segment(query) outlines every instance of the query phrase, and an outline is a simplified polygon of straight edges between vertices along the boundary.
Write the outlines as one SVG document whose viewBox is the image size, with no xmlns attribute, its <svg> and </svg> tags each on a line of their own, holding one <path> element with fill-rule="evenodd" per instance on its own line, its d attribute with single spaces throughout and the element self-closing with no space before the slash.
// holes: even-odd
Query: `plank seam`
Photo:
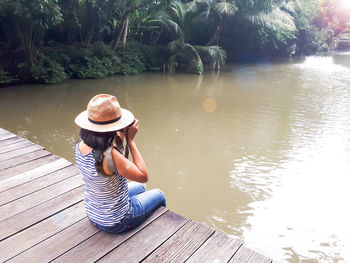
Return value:
<svg viewBox="0 0 350 263">
<path fill-rule="evenodd" d="M 105 254 L 93 262 L 97 262 L 107 255 L 109 254 L 114 250 L 126 242 L 136 234 L 145 228 L 156 220 L 170 210 L 167 209 L 165 210 L 151 221 L 144 225 L 138 230 L 129 237 L 126 239 L 121 243 L 113 248 Z M 142 260 L 139 262 L 142 262 L 143 258 Z M 153 252 L 152 250 L 151 254 Z"/>
<path fill-rule="evenodd" d="M 142 258 L 140 262 L 143 262 L 144 261 L 153 253 L 164 244 L 173 236 L 179 231 L 192 221 L 191 219 L 187 219 L 186 217 L 187 220 L 183 225 L 170 236 L 162 243 L 157 247 L 153 250 L 147 255 L 143 258 Z"/>
<path fill-rule="evenodd" d="M 212 232 L 205 241 L 203 241 L 199 247 L 192 252 L 192 254 L 187 257 L 184 261 L 184 262 L 188 261 L 191 257 L 193 255 L 197 252 L 197 250 L 203 246 L 208 240 L 211 236 L 213 236 L 216 231 L 214 230 L 216 229 L 211 228 Z"/>
<path fill-rule="evenodd" d="M 46 154 L 37 158 L 36 157 L 33 159 L 26 161 L 20 162 L 22 163 L 17 163 L 11 166 L 7 167 L 3 169 L 0 168 L 0 170 L 1 172 L 13 167 L 23 164 L 36 160 L 40 159 L 41 158 L 45 157 L 49 155 L 54 155 L 49 152 L 46 153 L 48 154 L 44 153 Z M 46 151 L 43 149 L 39 149 L 36 151 L 33 152 L 41 151 L 44 150 L 42 151 Z M 18 155 L 17 157 L 13 157 L 15 158 L 19 157 Z M 5 160 L 3 161 L 7 161 L 9 160 Z M 0 165 L 2 161 L 3 162 L 2 160 L 0 163 Z M 32 151 L 31 153 L 33 153 Z"/>
<path fill-rule="evenodd" d="M 83 183 L 78 186 L 71 189 L 58 195 L 51 198 L 41 203 L 35 205 L 16 214 L 4 219 L 0 221 L 0 223 L 3 221 L 8 220 L 8 219 L 13 217 L 19 214 L 34 208 L 38 206 L 42 205 L 49 201 L 59 197 L 60 196 L 61 196 L 71 191 L 75 190 L 80 187 L 84 185 L 84 183 Z"/>
<path fill-rule="evenodd" d="M 16 137 L 19 137 L 13 134 L 13 137 L 12 135 L 8 135 L 11 137 L 5 137 L 5 140 L 4 138 L 0 138 L 0 141 L 2 141 Z"/>
<path fill-rule="evenodd" d="M 5 237 L 1 239 L 0 238 L 0 242 L 9 238 L 31 227 L 53 216 L 73 206 L 74 206 L 83 201 L 83 199 L 81 199 L 81 200 L 70 205 L 54 213 L 49 215 L 50 216 L 45 217 L 38 221 L 25 227 L 20 230 Z M 22 213 L 25 211 L 20 212 Z M 14 215 L 15 216 L 19 214 Z"/>
<path fill-rule="evenodd" d="M 35 178 L 32 180 L 30 180 L 21 184 L 18 184 L 5 190 L 1 191 L 0 192 L 1 193 L 5 192 L 6 191 L 10 190 L 14 188 L 36 180 L 49 175 L 56 172 L 60 171 L 69 167 L 73 167 L 74 166 L 73 164 L 69 164 L 69 165 L 59 168 L 58 170 L 52 171 L 39 177 Z M 43 166 L 48 165 L 46 164 L 45 164 L 31 170 L 29 170 L 23 173 L 26 173 Z M 13 178 L 22 174 L 19 174 L 9 178 L 7 179 Z M 74 176 L 80 173 L 78 172 L 77 174 L 71 175 Z M 64 178 L 63 180 L 65 180 Z M 1 180 L 0 182 L 1 184 Z"/>
<path fill-rule="evenodd" d="M 233 258 L 238 252 L 241 248 L 243 245 L 243 243 L 241 243 L 241 244 L 235 252 L 229 259 L 227 262 L 230 262 Z"/>
<path fill-rule="evenodd" d="M 33 194 L 37 192 L 45 189 L 54 185 L 58 183 L 60 183 L 73 177 L 79 175 L 79 173 L 75 174 L 73 174 L 73 175 L 69 177 L 53 183 L 42 188 L 38 189 L 35 191 L 31 192 L 19 197 L 5 203 L 0 205 L 0 207 L 10 203 L 27 196 L 31 194 Z M 48 174 L 44 176 L 48 176 L 51 174 Z M 36 180 L 31 180 L 33 181 L 28 181 L 31 182 Z M 47 201 L 51 200 L 52 199 L 48 199 Z M 9 188 L 8 190 L 4 190 L 6 191 L 10 190 Z M 41 202 L 39 205 L 42 204 Z M 40 178 L 35 178 L 38 179 Z M 79 187 L 82 185 L 78 186 Z M 71 191 L 70 189 L 69 191 Z"/>
<path fill-rule="evenodd" d="M 4 147 L 5 147 L 21 143 L 25 142 L 27 141 L 23 139 L 23 140 L 16 141 L 10 144 L 3 146 Z M 21 146 L 18 148 L 12 150 L 8 150 L 4 152 L 1 152 L 1 154 L 9 152 L 15 150 L 20 149 L 25 147 L 29 147 L 25 145 L 26 146 Z M 9 138 L 12 139 L 14 138 Z M 30 142 L 29 140 L 28 142 Z"/>
<path fill-rule="evenodd" d="M 88 240 L 96 235 L 102 231 L 100 230 L 97 231 L 97 232 L 87 238 L 86 238 L 74 246 L 70 248 L 69 249 L 58 256 L 49 261 L 50 262 L 52 262 L 56 260 L 57 259 L 70 251 L 84 242 Z"/>
<path fill-rule="evenodd" d="M 24 145 L 20 146 L 17 148 L 13 149 L 9 149 L 5 151 L 0 153 L 1 154 L 5 154 L 10 152 L 13 151 L 20 149 L 21 149 L 31 146 L 36 144 L 33 144 L 32 142 L 28 141 L 18 141 L 20 142 L 16 142 L 12 144 L 4 146 L 3 147 L 11 146 L 17 144 L 27 142 L 32 143 L 30 144 L 32 145 L 28 144 L 30 145 Z"/>
<path fill-rule="evenodd" d="M 30 152 L 25 153 L 14 156 L 7 159 L 4 159 L 0 161 L 1 162 L 5 162 L 10 160 L 16 158 L 20 157 L 24 155 L 33 153 L 41 150 L 45 150 L 45 148 L 41 146 L 41 148 L 39 148 Z M 0 155 L 2 155 L 7 153 L 9 152 L 4 152 L 6 153 L 1 153 Z M 31 145 L 34 146 L 36 146 L 36 144 Z M 18 150 L 17 148 L 16 150 L 12 150 L 14 151 Z M 11 150 L 10 152 L 12 152 Z"/>
<path fill-rule="evenodd" d="M 5 260 L 4 262 L 6 262 L 20 255 L 34 247 L 51 238 L 55 236 L 61 232 L 74 225 L 78 223 L 88 217 L 86 215 L 85 217 L 77 221 L 66 227 L 62 229 L 50 236 L 46 238 L 45 238 L 37 243 L 26 249 L 22 251 L 16 255 L 11 257 L 11 258 Z"/>
</svg>

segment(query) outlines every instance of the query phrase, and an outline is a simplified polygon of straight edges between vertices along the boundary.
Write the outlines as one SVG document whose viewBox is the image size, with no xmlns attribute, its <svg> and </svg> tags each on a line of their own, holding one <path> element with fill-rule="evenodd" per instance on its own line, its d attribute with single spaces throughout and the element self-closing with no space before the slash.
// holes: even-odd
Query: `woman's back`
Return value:
<svg viewBox="0 0 350 263">
<path fill-rule="evenodd" d="M 125 215 L 129 208 L 127 179 L 118 174 L 111 176 L 102 175 L 98 173 L 95 165 L 95 161 L 92 151 L 84 156 L 79 149 L 79 144 L 81 141 L 79 140 L 76 146 L 75 153 L 75 158 L 81 174 L 82 174 L 84 183 L 84 204 L 88 217 L 95 223 L 105 226 L 112 226 L 121 221 L 121 220 Z"/>
</svg>

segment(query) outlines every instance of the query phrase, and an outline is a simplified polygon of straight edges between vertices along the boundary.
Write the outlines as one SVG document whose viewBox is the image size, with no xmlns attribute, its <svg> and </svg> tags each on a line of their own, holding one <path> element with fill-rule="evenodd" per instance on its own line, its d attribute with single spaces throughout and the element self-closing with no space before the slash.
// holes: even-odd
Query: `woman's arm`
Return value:
<svg viewBox="0 0 350 263">
<path fill-rule="evenodd" d="M 140 153 L 137 148 L 134 138 L 138 130 L 139 122 L 137 119 L 134 124 L 128 130 L 128 142 L 132 156 L 133 162 L 127 159 L 121 154 L 117 150 L 113 149 L 112 154 L 115 165 L 119 174 L 128 179 L 138 182 L 143 183 L 148 181 L 148 173 L 147 168 L 143 159 Z"/>
</svg>

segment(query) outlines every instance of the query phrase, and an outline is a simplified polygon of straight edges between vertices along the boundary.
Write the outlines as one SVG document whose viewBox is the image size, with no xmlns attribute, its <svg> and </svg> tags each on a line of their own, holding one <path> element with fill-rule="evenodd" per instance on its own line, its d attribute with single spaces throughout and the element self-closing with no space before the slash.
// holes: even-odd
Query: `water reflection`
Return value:
<svg viewBox="0 0 350 263">
<path fill-rule="evenodd" d="M 269 171 L 269 178 L 283 178 L 279 186 L 271 185 L 273 193 L 269 199 L 250 203 L 253 213 L 247 220 L 250 227 L 245 228 L 244 235 L 249 244 L 268 253 L 279 254 L 278 258 L 298 262 L 308 259 L 315 259 L 321 262 L 349 261 L 350 233 L 346 223 L 350 220 L 350 215 L 346 211 L 346 201 L 349 197 L 347 189 L 350 182 L 350 168 L 349 135 L 350 109 L 349 105 L 350 97 L 350 70 L 333 64 L 333 58 L 327 57 L 314 57 L 307 59 L 302 65 L 296 65 L 303 70 L 299 76 L 302 89 L 294 98 L 295 104 L 293 110 L 295 123 L 291 125 L 290 148 L 288 152 L 288 160 L 278 169 Z M 270 250 L 276 243 L 280 244 L 280 252 Z M 262 250 L 262 243 L 266 244 Z"/>
<path fill-rule="evenodd" d="M 310 57 L 303 61 L 283 61 L 254 64 L 228 65 L 219 75 L 209 73 L 205 76 L 149 74 L 143 74 L 131 77 L 112 77 L 100 80 L 70 81 L 51 86 L 13 87 L 9 89 L 0 89 L 0 126 L 40 144 L 56 154 L 73 161 L 73 148 L 78 136 L 78 129 L 73 122 L 74 117 L 84 108 L 91 97 L 97 93 L 109 93 L 117 95 L 121 105 L 131 110 L 141 122 L 137 141 L 150 171 L 149 187 L 161 187 L 167 195 L 169 208 L 195 220 L 204 222 L 233 236 L 241 238 L 247 245 L 275 259 L 296 262 L 318 259 L 322 261 L 350 261 L 349 229 L 347 223 L 350 219 L 345 205 L 350 196 L 348 191 L 350 168 L 350 85 L 349 53 L 339 55 Z"/>
<path fill-rule="evenodd" d="M 350 52 L 345 52 L 341 53 L 336 53 L 333 55 L 334 59 L 334 63 L 337 64 L 350 68 Z"/>
</svg>

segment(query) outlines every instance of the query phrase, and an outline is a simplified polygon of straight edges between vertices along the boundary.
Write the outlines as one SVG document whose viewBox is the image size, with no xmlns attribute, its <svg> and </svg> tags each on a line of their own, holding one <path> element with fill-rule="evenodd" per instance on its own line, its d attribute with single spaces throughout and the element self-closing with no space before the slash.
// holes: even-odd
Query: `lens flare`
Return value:
<svg viewBox="0 0 350 263">
<path fill-rule="evenodd" d="M 340 7 L 342 8 L 349 9 L 346 11 L 350 11 L 350 0 L 340 0 L 339 3 L 340 3 Z"/>
<path fill-rule="evenodd" d="M 329 25 L 335 29 L 339 30 L 344 31 L 350 30 L 350 0 L 330 0 L 326 1 L 322 0 L 317 1 L 319 2 L 320 12 L 322 16 Z"/>
<path fill-rule="evenodd" d="M 203 107 L 206 112 L 215 112 L 217 107 L 217 105 L 216 100 L 210 98 L 206 98 L 208 99 L 205 99 L 203 103 Z"/>
</svg>

